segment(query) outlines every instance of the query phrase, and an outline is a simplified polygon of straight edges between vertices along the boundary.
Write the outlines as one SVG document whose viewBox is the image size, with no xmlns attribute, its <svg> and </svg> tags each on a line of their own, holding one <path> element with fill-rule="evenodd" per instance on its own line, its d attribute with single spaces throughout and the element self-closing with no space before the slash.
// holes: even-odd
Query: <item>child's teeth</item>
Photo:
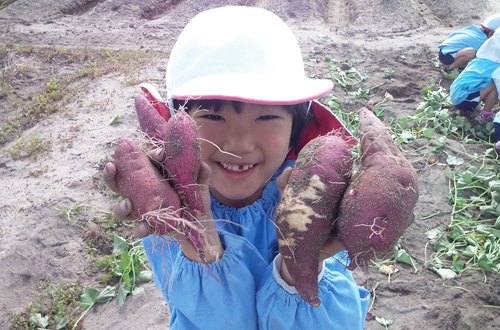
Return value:
<svg viewBox="0 0 500 330">
<path fill-rule="evenodd" d="M 223 167 L 231 171 L 238 172 L 246 171 L 254 166 L 253 164 L 251 165 L 244 165 L 240 167 L 239 165 L 233 165 L 222 163 L 221 163 Z"/>
</svg>

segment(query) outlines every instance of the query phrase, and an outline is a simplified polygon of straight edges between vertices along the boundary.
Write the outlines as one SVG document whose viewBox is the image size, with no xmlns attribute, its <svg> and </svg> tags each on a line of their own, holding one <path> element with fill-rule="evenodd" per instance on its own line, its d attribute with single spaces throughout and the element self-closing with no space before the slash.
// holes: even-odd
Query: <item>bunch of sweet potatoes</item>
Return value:
<svg viewBox="0 0 500 330">
<path fill-rule="evenodd" d="M 202 236 L 200 235 L 201 227 L 196 220 L 196 216 L 205 212 L 197 181 L 201 163 L 201 156 L 198 129 L 194 120 L 183 111 L 179 111 L 167 121 L 161 117 L 145 96 L 135 95 L 136 110 L 141 128 L 155 147 L 162 147 L 165 152 L 165 160 L 159 164 L 161 174 L 150 164 L 150 160 L 133 140 L 128 138 L 121 138 L 115 151 L 116 179 L 118 187 L 124 198 L 128 198 L 132 201 L 134 216 L 146 220 L 156 233 L 161 235 L 171 231 L 181 232 L 204 260 Z"/>
<path fill-rule="evenodd" d="M 318 265 L 321 248 L 330 235 L 337 235 L 341 242 L 348 251 L 351 262 L 348 268 L 353 269 L 382 254 L 391 251 L 404 231 L 413 221 L 413 210 L 418 198 L 417 174 L 395 144 L 387 128 L 371 111 L 373 104 L 371 101 L 359 111 L 359 126 L 361 149 L 361 164 L 351 178 L 352 155 L 350 150 L 342 139 L 333 135 L 316 138 L 308 143 L 301 151 L 277 209 L 275 217 L 280 250 L 297 291 L 305 301 L 316 307 L 321 303 L 318 297 Z"/>
<path fill-rule="evenodd" d="M 319 136 L 312 140 L 299 152 L 298 157 L 275 213 L 275 221 L 277 225 L 277 233 L 280 250 L 289 272 L 293 279 L 295 288 L 304 300 L 317 307 L 321 302 L 318 296 L 318 263 L 321 248 L 330 235 L 338 212 L 338 205 L 350 179 L 352 164 L 352 158 L 350 149 L 341 137 L 335 135 Z"/>
</svg>

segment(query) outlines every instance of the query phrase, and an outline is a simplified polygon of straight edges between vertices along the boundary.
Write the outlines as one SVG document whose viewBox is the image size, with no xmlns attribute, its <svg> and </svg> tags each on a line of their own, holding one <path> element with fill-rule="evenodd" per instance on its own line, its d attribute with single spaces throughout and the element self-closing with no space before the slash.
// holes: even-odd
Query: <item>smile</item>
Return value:
<svg viewBox="0 0 500 330">
<path fill-rule="evenodd" d="M 230 171 L 237 172 L 242 172 L 252 168 L 255 164 L 247 165 L 240 165 L 232 164 L 220 163 L 224 168 Z"/>
</svg>

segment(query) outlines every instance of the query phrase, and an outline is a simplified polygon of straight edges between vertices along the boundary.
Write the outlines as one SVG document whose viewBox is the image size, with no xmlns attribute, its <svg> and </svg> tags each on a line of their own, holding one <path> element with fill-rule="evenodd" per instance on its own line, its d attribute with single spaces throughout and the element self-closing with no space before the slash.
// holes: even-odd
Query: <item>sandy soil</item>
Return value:
<svg viewBox="0 0 500 330">
<path fill-rule="evenodd" d="M 281 16 L 296 33 L 304 55 L 320 59 L 328 57 L 346 61 L 357 60 L 357 68 L 368 75 L 366 87 L 382 85 L 370 90 L 370 96 L 379 103 L 388 91 L 395 99 L 385 104 L 386 119 L 395 114 L 398 118 L 413 115 L 421 100 L 420 90 L 442 79 L 442 74 L 428 61 L 437 55 L 436 46 L 451 32 L 467 25 L 478 24 L 491 13 L 500 12 L 500 2 L 493 0 L 458 1 L 450 0 L 294 0 L 290 1 L 262 0 L 205 1 L 189 0 L 10 0 L 0 11 L 0 45 L 20 45 L 54 49 L 58 48 L 169 51 L 185 23 L 201 10 L 224 5 L 245 5 L 266 8 Z M 13 159 L 5 152 L 17 142 L 12 138 L 1 145 L 0 168 L 2 186 L 0 196 L 0 329 L 9 329 L 14 314 L 25 310 L 27 304 L 36 300 L 40 292 L 39 282 L 47 278 L 54 284 L 76 281 L 84 287 L 104 287 L 97 282 L 102 274 L 88 257 L 89 240 L 102 253 L 110 253 L 113 243 L 106 241 L 102 247 L 94 237 L 104 237 L 94 219 L 102 214 L 92 208 L 85 208 L 70 221 L 56 210 L 83 203 L 109 211 L 116 201 L 101 181 L 101 172 L 105 163 L 111 160 L 116 139 L 121 136 L 137 137 L 137 123 L 132 96 L 140 89 L 129 77 L 116 71 L 82 85 L 80 93 L 67 104 L 66 110 L 54 113 L 23 132 L 21 137 L 28 138 L 34 131 L 52 147 L 36 159 Z M 482 305 L 500 305 L 500 277 L 490 273 L 485 284 L 482 272 L 467 272 L 457 279 L 445 281 L 423 265 L 427 241 L 425 231 L 449 223 L 449 215 L 436 216 L 423 221 L 418 219 L 450 208 L 447 202 L 448 183 L 442 166 L 428 165 L 431 157 L 445 163 L 445 155 L 427 153 L 410 159 L 418 172 L 421 195 L 415 211 L 416 221 L 406 232 L 403 245 L 419 262 L 416 274 L 412 267 L 398 263 L 399 272 L 391 276 L 390 281 L 375 269 L 368 269 L 369 286 L 379 282 L 371 314 L 395 320 L 389 329 L 500 329 L 500 311 Z M 168 329 L 168 309 L 154 283 L 142 285 L 148 294 L 130 297 L 122 307 L 115 301 L 94 307 L 83 319 L 83 329 Z M 52 76 L 62 77 L 78 70 L 80 63 L 55 59 L 50 61 L 34 54 L 17 60 L 16 65 L 24 70 L 13 81 L 10 96 L 0 96 L 0 114 L 3 120 L 14 117 L 30 99 L 29 95 L 44 89 Z M 164 77 L 167 57 L 134 73 L 133 81 L 153 83 L 161 93 L 165 93 Z M 343 99 L 342 110 L 352 111 L 363 106 L 366 100 L 349 96 L 337 86 L 333 92 Z M 384 329 L 374 318 L 366 321 L 365 329 Z M 387 67 L 395 70 L 393 82 L 383 77 Z M 117 114 L 122 117 L 117 125 L 106 126 Z M 356 277 L 362 285 L 367 276 L 356 270 Z M 482 152 L 484 146 L 467 147 L 470 152 Z M 8 57 L 5 53 L 2 57 L 2 68 L 9 66 Z M 465 287 L 468 291 L 444 286 Z M 444 88 L 450 83 L 442 81 Z"/>
</svg>

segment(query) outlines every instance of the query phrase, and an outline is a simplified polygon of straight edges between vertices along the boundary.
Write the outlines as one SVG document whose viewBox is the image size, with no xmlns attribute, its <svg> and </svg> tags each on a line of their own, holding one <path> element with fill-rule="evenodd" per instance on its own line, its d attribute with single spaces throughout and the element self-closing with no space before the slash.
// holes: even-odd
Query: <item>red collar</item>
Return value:
<svg viewBox="0 0 500 330">
<path fill-rule="evenodd" d="M 331 132 L 341 135 L 343 138 L 351 148 L 358 144 L 358 140 L 353 136 L 336 116 L 326 107 L 314 99 L 311 105 L 311 111 L 313 111 L 316 118 L 316 122 L 310 122 L 303 133 L 300 142 L 300 149 L 293 149 L 288 153 L 287 158 L 291 158 L 293 159 L 297 158 L 298 152 L 311 140 L 321 135 L 325 135 Z"/>
</svg>

